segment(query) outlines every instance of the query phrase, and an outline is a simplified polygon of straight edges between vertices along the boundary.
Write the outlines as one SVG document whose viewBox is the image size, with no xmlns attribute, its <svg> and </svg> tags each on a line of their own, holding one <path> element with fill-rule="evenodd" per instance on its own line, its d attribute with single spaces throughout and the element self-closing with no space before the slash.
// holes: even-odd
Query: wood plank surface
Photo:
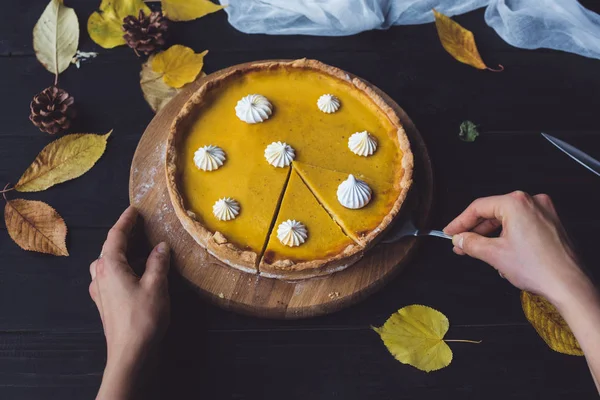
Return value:
<svg viewBox="0 0 600 400">
<path fill-rule="evenodd" d="M 557 354 L 548 349 L 524 319 L 516 290 L 483 263 L 453 255 L 446 242 L 426 238 L 410 265 L 386 287 L 359 304 L 325 317 L 293 321 L 263 320 L 225 311 L 202 300 L 175 272 L 170 276 L 173 318 L 163 349 L 154 398 L 281 399 L 441 399 L 597 399 L 584 359 Z M 532 193 L 545 192 L 552 196 L 581 257 L 595 276 L 599 277 L 597 234 L 600 218 L 598 178 L 578 166 L 539 137 L 539 132 L 547 130 L 600 159 L 600 131 L 597 114 L 600 107 L 600 61 L 555 51 L 515 49 L 503 41 L 485 24 L 483 9 L 454 18 L 474 33 L 482 56 L 489 65 L 501 63 L 507 68 L 501 75 L 479 71 L 454 61 L 440 45 L 433 25 L 406 26 L 336 38 L 292 36 L 244 35 L 228 25 L 225 13 L 216 13 L 194 22 L 173 24 L 169 44 L 182 43 L 198 51 L 209 49 L 205 69 L 208 73 L 242 62 L 271 58 L 315 58 L 360 75 L 385 91 L 407 111 L 425 139 L 433 162 L 437 191 L 432 226 L 442 227 L 476 197 L 522 189 Z M 98 387 L 104 362 L 104 339 L 97 311 L 88 296 L 89 262 L 96 258 L 107 231 L 128 203 L 128 173 L 137 143 L 153 115 L 141 96 L 138 77 L 141 61 L 126 47 L 104 51 L 91 41 L 84 29 L 88 17 L 99 5 L 100 0 L 65 0 L 78 14 L 82 30 L 80 50 L 100 52 L 97 59 L 61 74 L 61 84 L 75 96 L 80 114 L 73 131 L 100 132 L 115 129 L 102 160 L 84 176 L 40 193 L 24 194 L 23 198 L 45 200 L 59 211 L 69 226 L 68 244 L 71 257 L 57 258 L 24 252 L 10 240 L 4 226 L 0 224 L 0 400 L 91 399 Z M 42 147 L 55 138 L 40 133 L 27 119 L 30 97 L 52 83 L 52 77 L 34 58 L 30 31 L 46 5 L 47 0 L 7 1 L 0 16 L 0 117 L 0 182 L 15 182 Z M 451 338 L 483 339 L 482 345 L 453 345 L 454 362 L 442 371 L 426 374 L 395 362 L 368 326 L 380 324 L 399 307 L 417 303 L 429 305 L 449 315 Z M 457 137 L 459 122 L 468 118 L 481 126 L 482 134 L 475 143 L 462 143 Z M 136 236 L 131 255 L 139 269 L 148 250 L 145 238 Z M 599 1 L 582 1 L 585 6 L 600 12 Z"/>
</svg>

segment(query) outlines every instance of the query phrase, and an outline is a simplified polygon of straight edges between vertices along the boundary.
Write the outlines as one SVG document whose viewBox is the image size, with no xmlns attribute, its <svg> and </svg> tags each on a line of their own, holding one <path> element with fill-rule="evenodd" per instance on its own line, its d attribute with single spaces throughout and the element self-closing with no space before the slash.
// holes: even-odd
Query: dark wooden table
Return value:
<svg viewBox="0 0 600 400">
<path fill-rule="evenodd" d="M 448 399 L 580 399 L 597 398 L 584 358 L 555 354 L 545 345 L 522 315 L 518 291 L 481 262 L 453 255 L 446 241 L 425 238 L 419 252 L 407 270 L 374 296 L 349 309 L 326 317 L 290 322 L 255 319 L 227 312 L 202 302 L 175 274 L 172 278 L 172 324 L 165 341 L 156 392 L 164 399 Z M 442 227 L 476 197 L 516 190 L 550 193 L 591 274 L 598 274 L 598 232 L 600 217 L 600 180 L 556 150 L 539 135 L 540 131 L 551 132 L 600 159 L 600 61 L 555 51 L 516 49 L 505 43 L 484 22 L 482 10 L 455 18 L 475 34 L 482 56 L 490 66 L 504 64 L 504 73 L 482 72 L 454 61 L 442 48 L 433 25 L 397 27 L 343 38 L 252 36 L 234 31 L 222 12 L 194 22 L 173 24 L 170 43 L 183 43 L 198 51 L 209 49 L 205 69 L 208 73 L 241 62 L 274 58 L 312 57 L 355 73 L 383 89 L 407 111 L 428 143 L 436 176 L 435 227 Z M 108 229 L 128 204 L 128 169 L 139 138 L 153 116 L 139 89 L 140 62 L 129 48 L 101 49 L 88 38 L 85 27 L 88 17 L 100 0 L 71 0 L 83 26 L 79 49 L 100 52 L 98 58 L 78 69 L 71 67 L 61 77 L 61 85 L 76 98 L 79 114 L 72 132 L 114 132 L 103 159 L 84 177 L 23 198 L 44 200 L 56 208 L 69 226 L 68 245 L 72 256 L 63 258 L 24 252 L 11 241 L 4 226 L 0 228 L 0 399 L 92 399 L 99 385 L 105 360 L 104 339 L 98 313 L 88 294 L 89 264 L 97 256 Z M 50 84 L 53 78 L 37 61 L 32 51 L 31 30 L 47 2 L 8 0 L 0 14 L 0 182 L 15 182 L 40 150 L 54 138 L 39 132 L 28 120 L 28 105 L 33 95 Z M 427 374 L 393 360 L 369 325 L 379 325 L 399 307 L 416 303 L 429 305 L 444 312 L 452 322 L 448 338 L 484 340 L 480 345 L 453 343 L 454 360 L 447 369 Z M 481 125 L 482 135 L 475 143 L 462 143 L 457 136 L 459 123 L 468 118 Z M 589 0 L 587 6 L 600 10 L 599 3 Z"/>
</svg>

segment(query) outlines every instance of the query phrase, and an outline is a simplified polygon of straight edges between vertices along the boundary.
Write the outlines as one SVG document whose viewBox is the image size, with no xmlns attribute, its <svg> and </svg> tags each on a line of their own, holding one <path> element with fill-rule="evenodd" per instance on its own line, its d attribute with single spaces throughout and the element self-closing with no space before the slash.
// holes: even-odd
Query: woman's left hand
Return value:
<svg viewBox="0 0 600 400">
<path fill-rule="evenodd" d="M 102 322 L 107 344 L 107 363 L 98 399 L 114 399 L 130 398 L 132 384 L 149 353 L 161 339 L 166 331 L 170 316 L 170 305 L 167 276 L 169 265 L 169 246 L 164 242 L 157 245 L 148 258 L 145 271 L 141 278 L 134 273 L 127 260 L 126 253 L 129 237 L 137 218 L 137 212 L 133 207 L 129 207 L 110 230 L 99 259 L 91 263 L 90 270 L 92 281 L 89 287 L 90 294 L 98 309 Z"/>
</svg>

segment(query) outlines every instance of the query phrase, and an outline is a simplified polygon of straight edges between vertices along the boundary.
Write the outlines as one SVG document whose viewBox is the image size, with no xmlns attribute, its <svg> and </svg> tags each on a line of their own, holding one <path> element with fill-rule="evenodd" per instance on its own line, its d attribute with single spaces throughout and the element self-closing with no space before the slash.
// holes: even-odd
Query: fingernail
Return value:
<svg viewBox="0 0 600 400">
<path fill-rule="evenodd" d="M 453 245 L 457 247 L 462 250 L 463 248 L 464 238 L 462 235 L 458 234 L 459 235 L 455 235 L 452 237 L 452 241 Z"/>
<path fill-rule="evenodd" d="M 157 252 L 161 254 L 167 254 L 169 251 L 169 247 L 166 242 L 161 242 L 157 247 Z"/>
</svg>

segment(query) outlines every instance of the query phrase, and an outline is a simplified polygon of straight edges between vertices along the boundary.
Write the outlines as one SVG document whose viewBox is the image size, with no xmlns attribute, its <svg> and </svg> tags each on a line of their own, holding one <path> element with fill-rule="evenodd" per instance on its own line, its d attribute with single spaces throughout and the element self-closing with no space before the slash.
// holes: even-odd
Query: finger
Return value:
<svg viewBox="0 0 600 400">
<path fill-rule="evenodd" d="M 146 264 L 146 269 L 141 279 L 142 285 L 154 285 L 158 283 L 166 282 L 168 272 L 170 265 L 170 249 L 166 242 L 161 242 L 154 248 L 149 257 Z"/>
<path fill-rule="evenodd" d="M 533 199 L 536 204 L 537 205 L 553 217 L 553 218 L 558 219 L 558 215 L 551 199 L 547 194 L 538 194 L 534 196 L 533 195 Z"/>
<path fill-rule="evenodd" d="M 93 281 L 90 283 L 89 288 L 89 292 L 90 296 L 96 305 L 103 325 L 104 327 L 104 319 L 103 312 L 102 303 L 100 299 L 100 291 L 99 293 L 97 281 Z"/>
<path fill-rule="evenodd" d="M 91 279 L 94 280 L 96 276 L 98 260 L 94 260 L 90 265 L 90 271 Z"/>
<path fill-rule="evenodd" d="M 97 300 L 98 296 L 97 291 L 97 286 L 95 281 L 91 281 L 89 287 L 89 292 L 90 296 L 95 303 L 98 304 Z"/>
<path fill-rule="evenodd" d="M 110 230 L 102 249 L 102 257 L 122 260 L 126 258 L 125 254 L 127 249 L 128 238 L 136 222 L 138 213 L 137 213 L 136 209 L 130 206 L 123 213 L 115 224 Z"/>
<path fill-rule="evenodd" d="M 489 264 L 494 264 L 494 263 L 498 257 L 499 249 L 497 245 L 499 239 L 485 237 L 472 232 L 467 232 L 459 234 L 453 236 L 453 244 L 469 256 L 479 259 Z"/>
<path fill-rule="evenodd" d="M 489 219 L 494 219 L 501 220 L 501 214 L 499 209 L 500 205 L 504 200 L 504 196 L 492 196 L 490 197 L 480 198 L 474 201 L 458 216 L 444 228 L 444 232 L 451 235 L 469 231 L 478 225 L 484 220 Z"/>
<path fill-rule="evenodd" d="M 453 248 L 453 252 L 458 255 L 462 255 L 461 256 L 465 255 L 464 251 L 459 248 L 455 246 Z"/>
<path fill-rule="evenodd" d="M 487 219 L 489 220 L 485 220 L 471 230 L 473 232 L 483 236 L 487 236 L 498 230 L 501 226 L 501 222 L 495 219 Z"/>
<path fill-rule="evenodd" d="M 444 228 L 444 232 L 450 235 L 454 235 L 458 233 L 469 231 L 478 225 L 484 220 L 497 220 L 502 222 L 505 211 L 516 196 L 525 195 L 523 192 L 515 192 L 507 195 L 493 196 L 481 198 L 474 201 L 457 217 Z"/>
</svg>

